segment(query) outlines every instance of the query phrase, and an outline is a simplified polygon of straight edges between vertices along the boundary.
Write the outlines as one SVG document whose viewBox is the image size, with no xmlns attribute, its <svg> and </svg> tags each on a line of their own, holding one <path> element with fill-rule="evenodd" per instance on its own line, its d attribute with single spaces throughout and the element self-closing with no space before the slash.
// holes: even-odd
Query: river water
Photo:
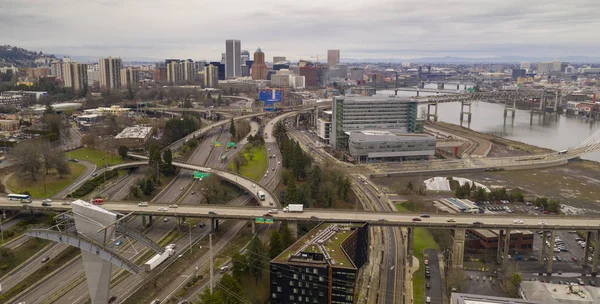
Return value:
<svg viewBox="0 0 600 304">
<path fill-rule="evenodd" d="M 504 115 L 504 105 L 485 102 L 473 102 L 472 107 L 472 119 L 469 127 L 466 114 L 462 125 L 482 133 L 488 133 L 537 146 L 558 150 L 568 149 L 577 145 L 595 132 L 600 129 L 600 122 L 592 121 L 579 117 L 551 114 L 534 113 L 532 118 L 529 110 L 517 110 L 513 121 L 510 111 L 505 121 Z M 460 125 L 460 103 L 444 103 L 439 105 L 437 120 Z M 585 159 L 600 161 L 600 152 L 581 156 Z M 394 95 L 393 91 L 387 90 L 377 91 L 377 95 Z M 414 92 L 397 92 L 401 96 L 415 96 Z M 425 111 L 427 106 L 421 106 Z M 424 111 L 420 109 L 419 115 Z"/>
</svg>

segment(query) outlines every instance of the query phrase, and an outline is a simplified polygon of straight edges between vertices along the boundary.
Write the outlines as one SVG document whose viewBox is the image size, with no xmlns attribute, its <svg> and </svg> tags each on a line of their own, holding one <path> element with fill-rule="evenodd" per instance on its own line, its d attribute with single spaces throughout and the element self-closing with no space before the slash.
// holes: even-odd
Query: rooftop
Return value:
<svg viewBox="0 0 600 304">
<path fill-rule="evenodd" d="M 317 253 L 325 255 L 327 262 L 333 266 L 351 268 L 355 268 L 354 264 L 348 257 L 341 247 L 342 242 L 353 233 L 352 227 L 361 227 L 365 224 L 347 224 L 325 223 L 316 227 L 310 231 L 304 236 L 293 244 L 273 260 L 277 262 L 288 262 L 292 256 L 299 256 L 301 252 L 308 252 Z M 313 260 L 306 260 L 307 263 L 313 263 Z M 289 261 L 301 263 L 301 260 Z M 330 260 L 327 260 L 327 256 L 329 256 Z M 319 261 L 314 262 L 319 264 Z"/>
<path fill-rule="evenodd" d="M 137 125 L 137 126 L 125 128 L 122 132 L 115 136 L 115 139 L 141 139 L 146 138 L 151 131 L 152 131 L 152 127 L 143 126 Z"/>
<path fill-rule="evenodd" d="M 549 304 L 585 304 L 598 303 L 598 299 L 600 298 L 600 288 L 589 286 L 565 285 L 547 283 L 543 283 L 538 281 L 523 281 L 520 285 L 524 297 L 532 300 L 536 300 L 540 303 Z"/>
<path fill-rule="evenodd" d="M 451 303 L 456 304 L 539 304 L 543 302 L 514 298 L 499 297 L 480 295 L 470 294 L 456 293 L 451 293 Z"/>
<path fill-rule="evenodd" d="M 407 133 L 397 132 L 382 130 L 365 130 L 361 131 L 355 131 L 349 132 L 352 138 L 351 140 L 355 142 L 358 141 L 370 141 L 375 140 L 379 141 L 384 140 L 384 141 L 405 140 L 420 140 L 424 141 L 435 140 L 435 137 L 427 134 L 415 133 Z"/>
</svg>

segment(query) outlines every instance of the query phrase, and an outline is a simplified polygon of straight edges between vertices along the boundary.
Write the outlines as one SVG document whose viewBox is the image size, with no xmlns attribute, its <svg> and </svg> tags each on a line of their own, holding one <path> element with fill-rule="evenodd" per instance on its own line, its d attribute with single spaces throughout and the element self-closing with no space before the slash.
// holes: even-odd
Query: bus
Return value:
<svg viewBox="0 0 600 304">
<path fill-rule="evenodd" d="M 258 198 L 262 201 L 266 200 L 265 199 L 265 193 L 263 191 L 259 190 L 258 189 L 257 194 Z"/>
<path fill-rule="evenodd" d="M 221 163 L 224 163 L 227 159 L 227 155 L 222 155 L 221 158 Z"/>
<path fill-rule="evenodd" d="M 19 200 L 24 203 L 31 203 L 31 199 L 30 195 L 22 194 L 9 194 L 8 197 L 9 200 Z"/>
</svg>

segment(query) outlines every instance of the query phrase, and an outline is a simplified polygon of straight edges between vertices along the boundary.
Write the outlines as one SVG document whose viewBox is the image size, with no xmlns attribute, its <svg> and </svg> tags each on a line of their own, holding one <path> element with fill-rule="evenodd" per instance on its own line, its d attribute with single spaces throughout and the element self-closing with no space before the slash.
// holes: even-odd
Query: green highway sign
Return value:
<svg viewBox="0 0 600 304">
<path fill-rule="evenodd" d="M 210 176 L 210 173 L 207 173 L 198 171 L 194 171 L 193 176 L 196 179 L 202 179 L 206 177 Z"/>
<path fill-rule="evenodd" d="M 265 219 L 263 218 L 255 218 L 255 223 L 260 224 L 261 224 L 265 223 Z"/>
<path fill-rule="evenodd" d="M 273 224 L 274 222 L 274 220 L 272 219 L 265 219 L 265 223 L 268 224 Z"/>
<path fill-rule="evenodd" d="M 234 142 L 228 142 L 227 145 L 228 148 L 235 147 L 236 145 L 236 143 Z"/>
<path fill-rule="evenodd" d="M 220 147 L 221 145 L 221 143 L 216 141 L 214 143 L 215 148 L 216 147 Z"/>
</svg>

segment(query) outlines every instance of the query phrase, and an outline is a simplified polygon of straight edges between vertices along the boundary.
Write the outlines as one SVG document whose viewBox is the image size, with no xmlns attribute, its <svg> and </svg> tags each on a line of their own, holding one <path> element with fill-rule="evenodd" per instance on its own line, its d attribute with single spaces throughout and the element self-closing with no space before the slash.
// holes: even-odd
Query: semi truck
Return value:
<svg viewBox="0 0 600 304">
<path fill-rule="evenodd" d="M 259 190 L 258 189 L 257 194 L 258 198 L 262 201 L 266 200 L 265 199 L 265 193 L 263 191 Z"/>
<path fill-rule="evenodd" d="M 283 208 L 283 212 L 303 212 L 303 204 L 289 204 L 289 205 Z"/>
<path fill-rule="evenodd" d="M 145 263 L 145 271 L 149 272 L 156 268 L 158 266 L 174 254 L 174 249 L 170 248 L 167 248 L 162 254 L 158 254 L 154 256 L 149 260 Z"/>
</svg>

